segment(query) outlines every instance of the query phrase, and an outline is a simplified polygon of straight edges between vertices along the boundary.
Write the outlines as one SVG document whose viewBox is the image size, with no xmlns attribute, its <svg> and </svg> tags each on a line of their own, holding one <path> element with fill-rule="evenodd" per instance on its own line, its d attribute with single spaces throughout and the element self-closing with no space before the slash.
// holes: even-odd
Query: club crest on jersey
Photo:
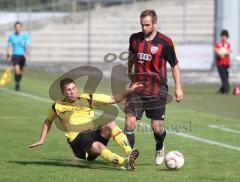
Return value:
<svg viewBox="0 0 240 182">
<path fill-rule="evenodd" d="M 151 48 L 151 53 L 154 54 L 157 52 L 158 48 L 159 47 L 153 46 Z"/>
</svg>

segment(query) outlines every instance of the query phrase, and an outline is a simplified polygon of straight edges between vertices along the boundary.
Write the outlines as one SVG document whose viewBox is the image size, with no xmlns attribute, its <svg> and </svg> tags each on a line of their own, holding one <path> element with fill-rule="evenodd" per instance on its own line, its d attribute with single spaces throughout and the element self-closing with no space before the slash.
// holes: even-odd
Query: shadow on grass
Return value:
<svg viewBox="0 0 240 182">
<path fill-rule="evenodd" d="M 137 163 L 136 162 L 136 166 L 153 166 L 153 164 L 151 163 L 139 163 L 141 164 Z"/>
<path fill-rule="evenodd" d="M 161 169 L 156 169 L 156 171 L 167 172 L 171 172 L 175 173 L 181 171 L 179 170 L 172 170 L 165 168 L 159 168 Z"/>
<path fill-rule="evenodd" d="M 49 159 L 51 160 L 35 161 L 8 161 L 9 163 L 13 163 L 21 165 L 36 165 L 45 166 L 64 167 L 78 168 L 87 169 L 95 169 L 117 171 L 123 171 L 125 170 L 121 170 L 116 164 L 116 166 L 106 163 L 103 161 L 97 161 L 92 162 L 81 160 L 67 160 Z"/>
</svg>

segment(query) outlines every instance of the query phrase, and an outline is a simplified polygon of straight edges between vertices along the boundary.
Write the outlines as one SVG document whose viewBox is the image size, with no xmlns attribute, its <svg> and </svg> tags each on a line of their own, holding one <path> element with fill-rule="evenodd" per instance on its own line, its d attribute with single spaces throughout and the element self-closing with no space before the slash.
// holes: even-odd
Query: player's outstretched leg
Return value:
<svg viewBox="0 0 240 182">
<path fill-rule="evenodd" d="M 102 134 L 103 136 L 107 136 L 108 134 L 108 130 L 110 130 L 111 134 L 111 136 L 115 142 L 117 144 L 121 147 L 126 155 L 127 155 L 132 151 L 132 147 L 130 145 L 126 135 L 123 132 L 118 125 L 114 122 L 110 122 L 101 129 L 102 130 Z"/>
<path fill-rule="evenodd" d="M 126 158 L 124 158 L 112 152 L 105 146 L 102 143 L 98 142 L 94 142 L 92 145 L 90 152 L 92 154 L 96 153 L 100 154 L 102 158 L 106 161 L 116 164 L 117 164 L 122 167 L 124 167 L 128 170 L 131 171 L 135 170 L 135 165 L 134 167 L 135 161 L 134 159 L 133 161 L 133 152 L 129 154 L 130 155 Z"/>
<path fill-rule="evenodd" d="M 115 142 L 121 147 L 126 155 L 128 155 L 132 150 L 132 149 L 126 136 L 120 128 L 116 125 L 112 130 L 112 137 Z"/>
</svg>

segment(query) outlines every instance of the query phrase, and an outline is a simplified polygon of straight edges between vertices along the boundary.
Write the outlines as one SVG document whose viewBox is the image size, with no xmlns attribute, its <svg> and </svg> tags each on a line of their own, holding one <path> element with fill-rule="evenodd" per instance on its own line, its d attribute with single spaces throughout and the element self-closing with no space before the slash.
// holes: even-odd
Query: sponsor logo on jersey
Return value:
<svg viewBox="0 0 240 182">
<path fill-rule="evenodd" d="M 143 53 L 138 53 L 137 56 L 140 62 L 143 61 L 151 61 L 152 59 L 152 55 L 147 54 Z"/>
</svg>

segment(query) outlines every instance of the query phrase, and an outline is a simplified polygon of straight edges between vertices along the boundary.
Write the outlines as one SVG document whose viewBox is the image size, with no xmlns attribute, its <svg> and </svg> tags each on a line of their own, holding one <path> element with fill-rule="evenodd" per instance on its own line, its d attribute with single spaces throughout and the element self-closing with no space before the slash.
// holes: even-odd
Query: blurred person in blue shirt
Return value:
<svg viewBox="0 0 240 182">
<path fill-rule="evenodd" d="M 15 32 L 11 33 L 8 39 L 7 44 L 7 60 L 12 62 L 14 68 L 15 74 L 14 76 L 15 80 L 15 90 L 18 91 L 20 90 L 20 83 L 22 76 L 24 65 L 25 67 L 26 58 L 30 53 L 31 38 L 30 37 L 27 33 L 23 32 L 22 31 L 22 24 L 21 22 L 17 22 L 14 24 Z"/>
</svg>

